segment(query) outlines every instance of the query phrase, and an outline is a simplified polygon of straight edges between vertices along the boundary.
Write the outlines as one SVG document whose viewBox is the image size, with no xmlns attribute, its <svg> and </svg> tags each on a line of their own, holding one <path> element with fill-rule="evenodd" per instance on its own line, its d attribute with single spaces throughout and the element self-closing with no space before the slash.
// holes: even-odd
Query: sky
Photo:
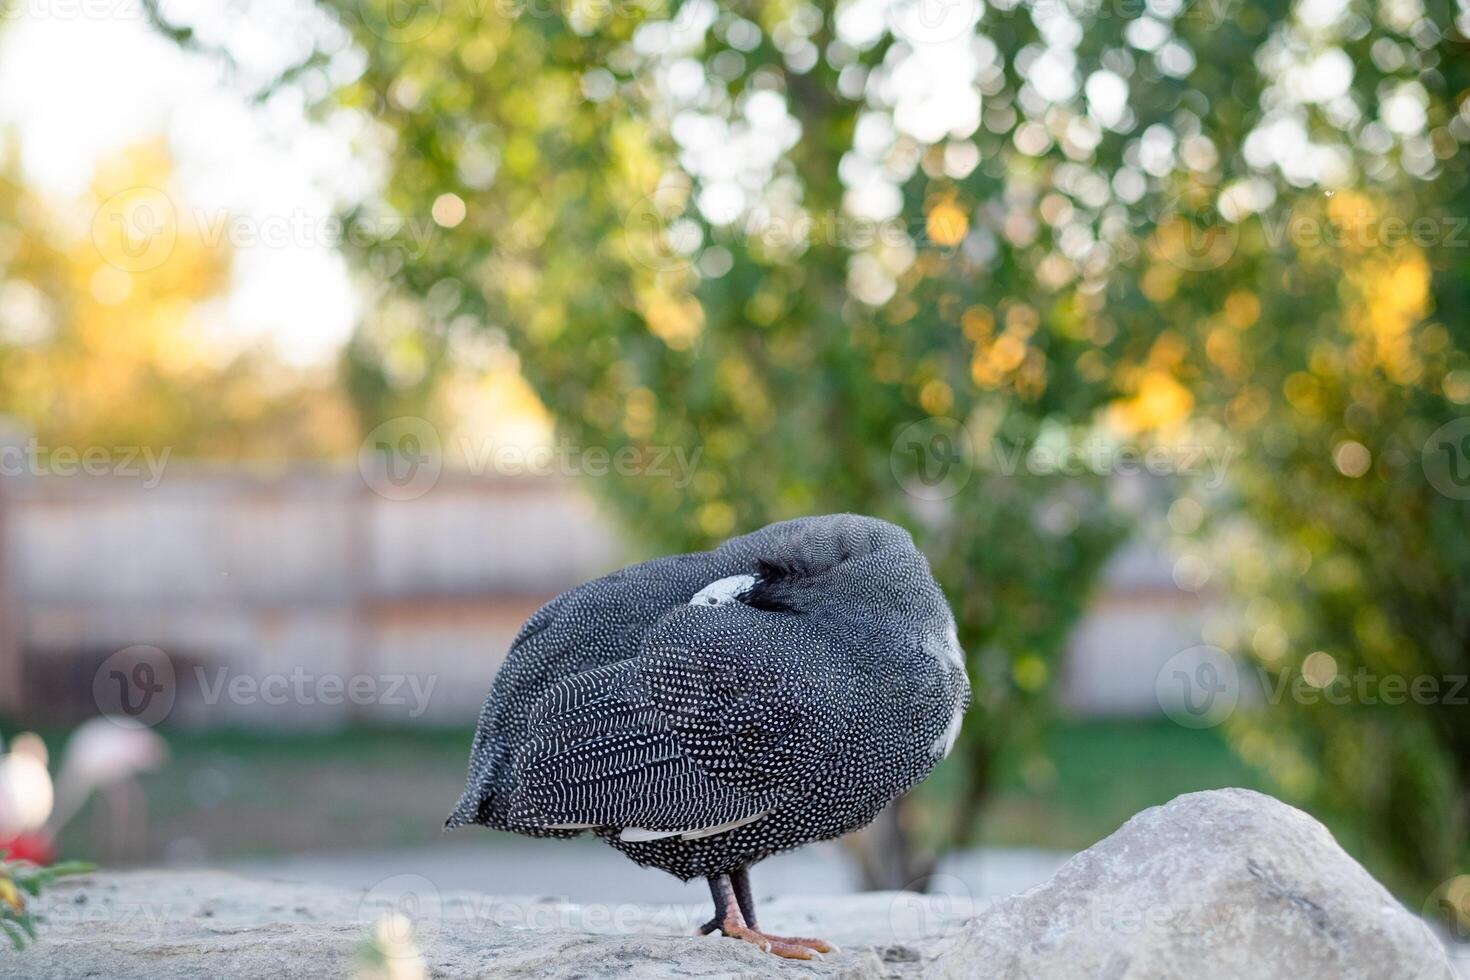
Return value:
<svg viewBox="0 0 1470 980">
<path fill-rule="evenodd" d="M 308 367 L 329 364 L 362 310 L 345 261 L 334 249 L 330 219 L 345 204 L 371 191 L 373 166 L 354 156 L 351 116 L 344 113 L 335 127 L 308 122 L 301 93 L 290 89 L 263 104 L 250 103 L 248 83 L 271 77 L 299 54 L 313 27 L 305 0 L 251 0 L 246 18 L 221 5 L 191 0 L 168 0 L 163 6 L 171 20 L 192 24 L 202 37 L 228 38 L 228 49 L 244 67 L 245 83 L 233 78 L 210 57 L 182 50 L 148 26 L 137 0 L 0 0 L 0 90 L 0 125 L 18 133 L 25 179 L 30 186 L 60 196 L 84 195 L 98 160 L 139 141 L 165 136 L 177 170 L 179 221 L 193 221 L 211 235 L 226 234 L 234 248 L 233 282 L 223 310 L 228 321 L 210 332 L 244 346 L 265 337 L 289 364 Z M 721 120 L 689 117 L 692 139 L 684 160 L 707 184 L 702 203 L 716 220 L 731 220 L 769 180 L 773 162 L 800 134 L 780 99 L 752 100 L 733 131 Z M 900 66 L 900 73 L 928 65 L 918 86 L 897 78 L 897 130 L 919 130 L 931 139 L 968 134 L 978 122 L 978 97 L 967 83 L 976 68 L 965 37 L 978 15 L 978 4 L 967 0 L 959 23 L 939 23 L 941 36 L 915 38 L 924 55 Z M 890 217 L 899 197 L 892 187 L 873 180 L 849 201 L 862 212 L 863 190 L 874 192 L 872 209 Z M 853 3 L 853 24 L 864 7 L 882 30 L 885 0 Z M 744 163 L 725 174 L 736 157 Z"/>
<path fill-rule="evenodd" d="M 85 194 L 97 161 L 133 143 L 164 136 L 175 161 L 180 200 L 174 201 L 179 222 L 195 222 L 206 234 L 226 236 L 234 248 L 233 280 L 223 311 L 228 323 L 215 332 L 243 345 L 266 340 L 289 365 L 326 366 L 349 334 L 360 310 L 345 261 L 333 248 L 331 216 L 372 181 L 371 168 L 354 158 L 351 127 L 317 125 L 306 120 L 301 95 L 293 91 L 259 105 L 249 103 L 246 82 L 234 80 L 206 55 L 186 53 L 150 28 L 135 0 L 8 0 L 0 14 L 8 19 L 0 33 L 0 125 L 18 135 L 27 185 L 64 198 Z M 250 70 L 268 71 L 267 59 L 288 56 L 290 47 L 265 25 L 253 31 L 219 24 L 230 31 L 230 46 Z M 197 5 L 184 13 L 209 18 L 208 6 Z"/>
<path fill-rule="evenodd" d="M 304 56 L 314 43 L 339 52 L 321 86 L 352 70 L 346 35 L 307 0 L 260 0 L 224 5 L 203 0 L 162 0 L 170 20 L 191 24 L 206 42 L 226 43 L 239 68 L 229 73 L 216 59 L 182 50 L 149 27 L 136 0 L 0 0 L 0 125 L 18 133 L 28 184 L 63 197 L 85 193 L 97 160 L 139 141 L 165 136 L 177 168 L 178 216 L 233 244 L 234 278 L 217 334 L 242 345 L 266 339 L 288 364 L 329 365 L 362 310 L 345 261 L 335 248 L 333 215 L 375 189 L 378 168 L 359 148 L 370 145 L 368 118 L 343 110 L 324 123 L 307 120 L 302 91 L 288 87 L 261 103 L 248 99 L 254 87 Z M 868 82 L 870 104 L 842 173 L 851 212 L 880 221 L 894 217 L 902 201 L 897 188 L 917 161 L 912 153 L 897 171 L 890 150 L 899 134 L 925 144 L 947 142 L 946 164 L 960 177 L 977 163 L 969 139 L 981 123 L 982 97 L 998 71 L 998 51 L 984 36 L 984 6 L 975 0 L 849 0 L 839 10 L 838 35 L 855 48 L 871 43 L 886 27 L 903 41 Z M 735 117 L 697 106 L 704 75 L 689 54 L 716 13 L 712 0 L 685 4 L 677 21 L 644 24 L 634 41 L 668 56 L 663 77 L 682 165 L 701 182 L 700 208 L 713 224 L 727 224 L 771 196 L 773 167 L 801 133 L 779 97 L 758 91 L 743 100 Z M 1304 127 L 1303 102 L 1324 103 L 1351 124 L 1357 112 L 1344 95 L 1354 67 L 1329 36 L 1344 8 L 1341 0 L 1304 0 L 1296 27 L 1274 40 L 1266 65 L 1285 94 L 1244 147 L 1257 168 L 1279 167 L 1294 184 L 1342 182 L 1348 154 L 1341 142 L 1313 143 Z M 1035 8 L 1041 41 L 1014 56 L 1028 83 L 1020 99 L 1033 115 L 1056 103 L 1084 107 L 1092 129 L 1132 130 L 1125 79 L 1102 69 L 1082 79 L 1073 53 L 1083 29 L 1062 3 Z M 1146 15 L 1130 28 L 1128 44 L 1171 73 L 1187 73 L 1194 60 L 1165 21 Z M 1418 141 L 1418 159 L 1433 163 L 1423 131 L 1422 91 L 1406 84 L 1385 103 L 1382 131 Z M 1141 136 L 1143 167 L 1157 177 L 1179 165 L 1175 136 L 1157 125 Z M 793 28 L 783 40 L 788 57 L 805 58 L 806 35 Z"/>
</svg>

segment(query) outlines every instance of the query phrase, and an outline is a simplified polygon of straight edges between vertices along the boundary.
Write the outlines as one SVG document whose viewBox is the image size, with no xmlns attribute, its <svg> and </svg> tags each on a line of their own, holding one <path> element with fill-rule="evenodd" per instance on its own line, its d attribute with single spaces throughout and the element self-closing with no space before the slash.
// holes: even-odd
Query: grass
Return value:
<svg viewBox="0 0 1470 980">
<path fill-rule="evenodd" d="M 169 746 L 169 760 L 160 770 L 142 775 L 128 806 L 143 802 L 147 812 L 142 838 L 113 832 L 106 807 L 97 798 L 61 833 L 60 854 L 84 856 L 112 864 L 265 856 L 304 851 L 401 846 L 434 841 L 462 785 L 472 730 L 395 730 L 364 728 L 328 733 L 277 733 L 261 731 L 163 732 Z M 65 733 L 43 733 L 55 763 L 64 745 Z"/>
<path fill-rule="evenodd" d="M 1259 774 L 1235 756 L 1218 730 L 1190 730 L 1164 720 L 1063 722 L 1051 734 L 1041 763 L 1007 757 L 1000 761 L 1001 783 L 982 818 L 981 839 L 990 844 L 1080 849 L 1109 834 L 1139 810 L 1166 802 L 1182 793 L 1233 786 L 1269 791 Z"/>
<path fill-rule="evenodd" d="M 471 730 L 388 730 L 368 728 L 321 734 L 252 732 L 167 733 L 171 757 L 165 768 L 140 779 L 148 810 L 146 840 L 131 842 L 132 860 L 205 859 L 271 855 L 299 851 L 405 846 L 432 842 L 461 788 Z M 997 845 L 1076 849 L 1093 844 L 1139 810 L 1189 791 L 1235 785 L 1263 788 L 1257 775 L 1233 755 L 1218 732 L 1186 730 L 1166 721 L 1065 721 L 1052 732 L 1044 754 L 1000 760 L 1000 785 L 980 819 L 982 841 Z M 62 835 L 62 854 L 115 862 L 125 855 L 100 852 L 93 839 L 96 822 L 85 811 Z M 948 790 L 942 769 L 925 793 L 933 803 L 941 803 Z M 47 742 L 58 755 L 62 739 L 52 736 Z"/>
</svg>

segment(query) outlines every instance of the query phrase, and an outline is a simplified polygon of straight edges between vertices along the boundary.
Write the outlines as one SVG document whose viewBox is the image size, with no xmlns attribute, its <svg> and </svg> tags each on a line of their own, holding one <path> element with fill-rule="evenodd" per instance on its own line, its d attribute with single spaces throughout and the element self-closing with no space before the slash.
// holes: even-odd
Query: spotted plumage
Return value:
<svg viewBox="0 0 1470 980">
<path fill-rule="evenodd" d="M 471 752 L 467 785 L 446 826 L 478 824 L 535 836 L 569 836 L 592 831 L 636 861 L 685 878 L 708 877 L 717 903 L 716 927 L 730 934 L 755 931 L 753 907 L 736 923 L 747 901 L 746 868 L 771 854 L 855 830 L 872 820 L 884 806 L 922 780 L 953 746 L 970 693 L 951 613 L 923 558 L 903 529 L 877 519 L 845 514 L 786 521 L 731 540 L 710 552 L 659 559 L 631 567 L 562 594 L 534 614 L 516 638 L 485 702 Z"/>
</svg>

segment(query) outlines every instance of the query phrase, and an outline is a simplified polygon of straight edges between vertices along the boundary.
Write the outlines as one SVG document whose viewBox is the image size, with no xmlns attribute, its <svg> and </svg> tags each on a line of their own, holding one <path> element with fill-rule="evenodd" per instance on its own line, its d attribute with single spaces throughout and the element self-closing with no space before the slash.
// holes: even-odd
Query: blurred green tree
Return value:
<svg viewBox="0 0 1470 980">
<path fill-rule="evenodd" d="M 982 710 L 961 741 L 959 769 L 965 804 L 952 814 L 914 805 L 897 840 L 971 839 L 1000 744 L 1041 743 L 1059 649 L 1128 518 L 1100 492 L 1101 480 L 991 473 L 1051 428 L 1055 437 L 1085 426 L 1112 391 L 1106 376 L 1076 370 L 1093 343 L 1088 287 L 1037 288 L 1031 244 L 987 237 L 996 251 L 959 260 L 971 216 L 959 206 L 1042 181 L 1038 163 L 1007 151 L 1008 132 L 984 132 L 980 156 L 994 159 L 963 197 L 948 177 L 926 193 L 916 163 L 945 152 L 899 134 L 877 150 L 910 161 L 890 192 L 924 199 L 903 214 L 866 215 L 851 209 L 843 179 L 859 126 L 880 127 L 884 112 L 851 76 L 882 71 L 893 41 L 885 32 L 858 46 L 838 38 L 833 18 L 805 5 L 767 4 L 736 11 L 692 3 L 678 7 L 597 5 L 468 12 L 430 8 L 389 27 L 387 7 L 340 8 L 367 56 L 362 76 L 337 98 L 368 111 L 391 132 L 388 192 L 353 216 L 363 265 L 376 273 L 384 296 L 347 355 L 367 427 L 405 410 L 467 339 L 490 329 L 520 353 L 522 370 L 572 444 L 654 452 L 673 445 L 702 455 L 688 487 L 644 474 L 598 481 L 650 551 L 708 547 L 731 533 L 795 514 L 848 509 L 879 514 L 912 526 L 954 599 Z M 870 880 L 895 887 L 923 877 L 929 861 L 903 847 L 869 848 Z M 394 386 L 395 349 L 404 341 L 415 348 L 415 381 Z M 440 227 L 419 252 L 402 223 L 427 217 Z M 1016 45 L 1037 35 L 1025 16 L 1007 18 Z M 986 444 L 976 447 L 957 419 L 984 423 Z M 746 158 L 720 172 L 728 142 Z M 994 82 L 996 92 L 1022 84 L 1012 73 Z M 718 132 L 713 145 L 696 146 L 700 129 Z"/>
<path fill-rule="evenodd" d="M 365 427 L 425 405 L 442 371 L 486 339 L 509 346 L 566 440 L 585 446 L 701 449 L 699 472 L 687 487 L 646 474 L 598 481 L 651 550 L 698 547 L 774 518 L 822 510 L 866 510 L 912 526 L 954 601 L 980 704 L 950 771 L 964 783 L 962 805 L 948 814 L 911 803 L 890 832 L 950 841 L 970 838 L 1000 743 L 1038 744 L 1057 686 L 1056 657 L 1104 562 L 1133 520 L 1130 486 L 1095 472 L 1040 472 L 1027 452 L 1087 442 L 1243 447 L 1228 493 L 1190 490 L 1170 516 L 1186 548 L 1219 548 L 1227 565 L 1183 577 L 1191 588 L 1227 579 L 1248 603 L 1217 635 L 1276 674 L 1322 651 L 1337 668 L 1441 672 L 1466 666 L 1464 504 L 1438 491 L 1418 465 L 1418 446 L 1466 402 L 1463 324 L 1449 322 L 1466 289 L 1465 255 L 1447 233 L 1466 208 L 1464 144 L 1469 137 L 1463 11 L 1448 4 L 1011 3 L 588 2 L 457 7 L 372 0 L 321 0 L 353 38 L 337 72 L 315 51 L 297 75 L 323 72 L 333 109 L 370 116 L 380 134 L 386 189 L 351 215 L 352 243 L 379 296 L 347 355 L 347 374 Z M 1443 707 L 1315 709 L 1291 703 L 1236 721 L 1237 743 L 1301 799 L 1354 811 L 1407 883 L 1446 875 L 1465 850 L 1463 717 Z M 1439 240 L 1399 247 L 1322 238 L 1322 231 L 1380 225 L 1385 214 L 1440 221 Z M 902 885 L 925 865 L 913 856 L 869 870 L 874 881 Z M 1242 527 L 1268 543 L 1240 557 Z M 1410 816 L 1433 833 L 1398 834 Z"/>
<path fill-rule="evenodd" d="M 1119 303 L 1154 306 L 1163 321 L 1181 325 L 1182 368 L 1200 413 L 1219 420 L 1241 445 L 1226 493 L 1186 490 L 1172 516 L 1178 550 L 1200 556 L 1238 602 L 1208 635 L 1261 679 L 1263 710 L 1236 712 L 1228 729 L 1241 756 L 1265 769 L 1290 798 L 1338 821 L 1353 837 L 1349 845 L 1406 897 L 1470 925 L 1470 878 L 1454 875 L 1470 862 L 1470 690 L 1470 485 L 1470 327 L 1459 313 L 1470 296 L 1470 179 L 1464 145 L 1470 138 L 1470 64 L 1463 12 L 1349 8 L 1328 24 L 1313 23 L 1302 9 L 1279 25 L 1255 61 L 1269 82 L 1257 131 L 1285 118 L 1303 136 L 1267 168 L 1245 169 L 1212 200 L 1229 212 L 1233 195 L 1268 202 L 1232 225 L 1211 208 L 1191 230 L 1194 248 L 1173 257 L 1166 228 L 1154 239 L 1155 255 L 1185 259 L 1118 279 Z M 1336 97 L 1291 107 L 1284 94 L 1306 83 L 1301 68 L 1345 52 L 1352 82 Z M 1322 153 L 1338 176 L 1324 183 L 1292 176 L 1292 166 Z M 1210 256 L 1201 230 L 1217 233 L 1220 251 Z"/>
<path fill-rule="evenodd" d="M 310 379 L 284 367 L 266 351 L 222 349 L 203 327 L 228 280 L 233 255 L 178 218 L 175 202 L 162 188 L 172 188 L 172 163 L 161 141 L 146 141 L 102 160 L 89 193 L 74 201 L 51 199 L 27 186 L 18 171 L 13 142 L 0 146 L 0 393 L 0 412 L 23 422 L 44 450 L 139 446 L 200 458 L 259 458 L 340 455 L 353 443 L 353 413 L 331 379 Z"/>
</svg>

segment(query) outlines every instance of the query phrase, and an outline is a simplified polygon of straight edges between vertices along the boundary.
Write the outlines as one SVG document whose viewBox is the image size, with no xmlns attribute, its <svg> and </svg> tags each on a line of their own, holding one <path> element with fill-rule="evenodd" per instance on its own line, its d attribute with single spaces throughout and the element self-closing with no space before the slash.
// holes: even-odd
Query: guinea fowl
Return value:
<svg viewBox="0 0 1470 980">
<path fill-rule="evenodd" d="M 536 612 L 517 635 L 487 697 L 473 742 L 465 790 L 445 827 L 474 823 L 537 837 L 568 837 L 591 831 L 642 865 L 657 867 L 686 880 L 707 877 L 715 905 L 715 917 L 699 931 L 740 938 L 781 956 L 805 959 L 834 949 L 822 940 L 773 936 L 759 931 L 747 874 L 750 866 L 776 852 L 839 836 L 868 824 L 884 806 L 923 780 L 954 745 L 971 694 L 952 614 L 921 553 L 903 529 L 871 517 L 843 514 L 778 522 L 704 553 L 667 557 L 636 565 L 563 593 Z"/>
</svg>

